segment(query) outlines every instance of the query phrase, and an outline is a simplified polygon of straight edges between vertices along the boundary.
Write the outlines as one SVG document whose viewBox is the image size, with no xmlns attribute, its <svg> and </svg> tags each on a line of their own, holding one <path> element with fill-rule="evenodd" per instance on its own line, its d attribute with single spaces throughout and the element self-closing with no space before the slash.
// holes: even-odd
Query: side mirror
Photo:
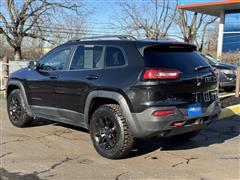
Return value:
<svg viewBox="0 0 240 180">
<path fill-rule="evenodd" d="M 28 68 L 32 70 L 36 70 L 37 68 L 37 62 L 35 61 L 30 61 L 28 65 Z"/>
</svg>

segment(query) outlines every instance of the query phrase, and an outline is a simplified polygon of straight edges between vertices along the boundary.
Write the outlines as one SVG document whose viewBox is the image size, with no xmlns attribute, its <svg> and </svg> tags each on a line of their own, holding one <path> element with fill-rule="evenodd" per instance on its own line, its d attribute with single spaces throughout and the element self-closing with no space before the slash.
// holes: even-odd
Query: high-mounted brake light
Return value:
<svg viewBox="0 0 240 180">
<path fill-rule="evenodd" d="M 152 114 L 157 117 L 162 117 L 175 114 L 175 111 L 171 110 L 158 110 L 160 111 L 156 111 Z"/>
<path fill-rule="evenodd" d="M 147 69 L 144 74 L 143 77 L 144 80 L 149 80 L 160 79 L 164 80 L 162 79 L 177 79 L 180 75 L 181 73 L 179 71 L 175 70 L 170 70 L 154 69 Z"/>
</svg>

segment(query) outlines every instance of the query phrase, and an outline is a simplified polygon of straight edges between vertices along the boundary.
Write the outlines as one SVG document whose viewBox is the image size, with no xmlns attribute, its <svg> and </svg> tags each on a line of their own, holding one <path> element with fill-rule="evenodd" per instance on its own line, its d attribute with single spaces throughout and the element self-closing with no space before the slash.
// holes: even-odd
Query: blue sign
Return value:
<svg viewBox="0 0 240 180">
<path fill-rule="evenodd" d="M 198 116 L 202 114 L 202 111 L 201 104 L 197 103 L 196 104 L 192 104 L 188 105 L 188 115 L 189 117 Z"/>
</svg>

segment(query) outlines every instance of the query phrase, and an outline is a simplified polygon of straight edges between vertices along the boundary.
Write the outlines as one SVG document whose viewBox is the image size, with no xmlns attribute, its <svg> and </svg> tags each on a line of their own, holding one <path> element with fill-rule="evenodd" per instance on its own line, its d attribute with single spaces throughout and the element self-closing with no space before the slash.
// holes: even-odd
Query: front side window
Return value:
<svg viewBox="0 0 240 180">
<path fill-rule="evenodd" d="M 65 48 L 64 48 L 57 50 L 54 52 L 48 55 L 43 59 L 40 62 L 39 66 L 39 70 L 50 71 L 54 71 L 63 70 L 65 66 L 66 65 L 71 52 L 71 48 L 69 47 Z"/>
<path fill-rule="evenodd" d="M 114 47 L 107 47 L 106 52 L 106 67 L 113 67 L 125 65 L 125 61 L 123 53 L 121 50 L 121 49 Z"/>
<path fill-rule="evenodd" d="M 93 69 L 102 68 L 103 66 L 103 62 L 102 57 L 103 47 L 99 46 L 94 46 L 90 47 L 86 46 L 78 46 L 73 57 L 72 62 L 70 68 L 71 70 L 84 69 Z"/>
</svg>

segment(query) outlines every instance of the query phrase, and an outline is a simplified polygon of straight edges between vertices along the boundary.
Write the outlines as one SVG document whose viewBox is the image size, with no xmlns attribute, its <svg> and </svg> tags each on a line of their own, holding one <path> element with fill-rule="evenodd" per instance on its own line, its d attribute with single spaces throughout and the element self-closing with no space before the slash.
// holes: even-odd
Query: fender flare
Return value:
<svg viewBox="0 0 240 180">
<path fill-rule="evenodd" d="M 118 102 L 122 110 L 123 114 L 127 121 L 132 133 L 135 134 L 136 131 L 137 133 L 137 127 L 132 115 L 132 114 L 127 103 L 126 99 L 119 93 L 111 91 L 99 90 L 95 90 L 97 91 L 92 91 L 87 97 L 84 110 L 84 121 L 88 129 L 89 127 L 89 120 L 90 122 L 89 115 L 89 111 L 91 103 L 94 98 L 106 98 L 114 100 Z"/>
<path fill-rule="evenodd" d="M 22 82 L 15 80 L 10 80 L 8 84 L 7 91 L 7 95 L 8 93 L 8 87 L 12 85 L 14 85 L 18 87 L 19 87 L 20 90 L 22 94 L 23 99 L 26 111 L 29 116 L 34 117 L 34 115 L 31 110 L 28 102 L 25 89 L 22 83 Z"/>
</svg>

